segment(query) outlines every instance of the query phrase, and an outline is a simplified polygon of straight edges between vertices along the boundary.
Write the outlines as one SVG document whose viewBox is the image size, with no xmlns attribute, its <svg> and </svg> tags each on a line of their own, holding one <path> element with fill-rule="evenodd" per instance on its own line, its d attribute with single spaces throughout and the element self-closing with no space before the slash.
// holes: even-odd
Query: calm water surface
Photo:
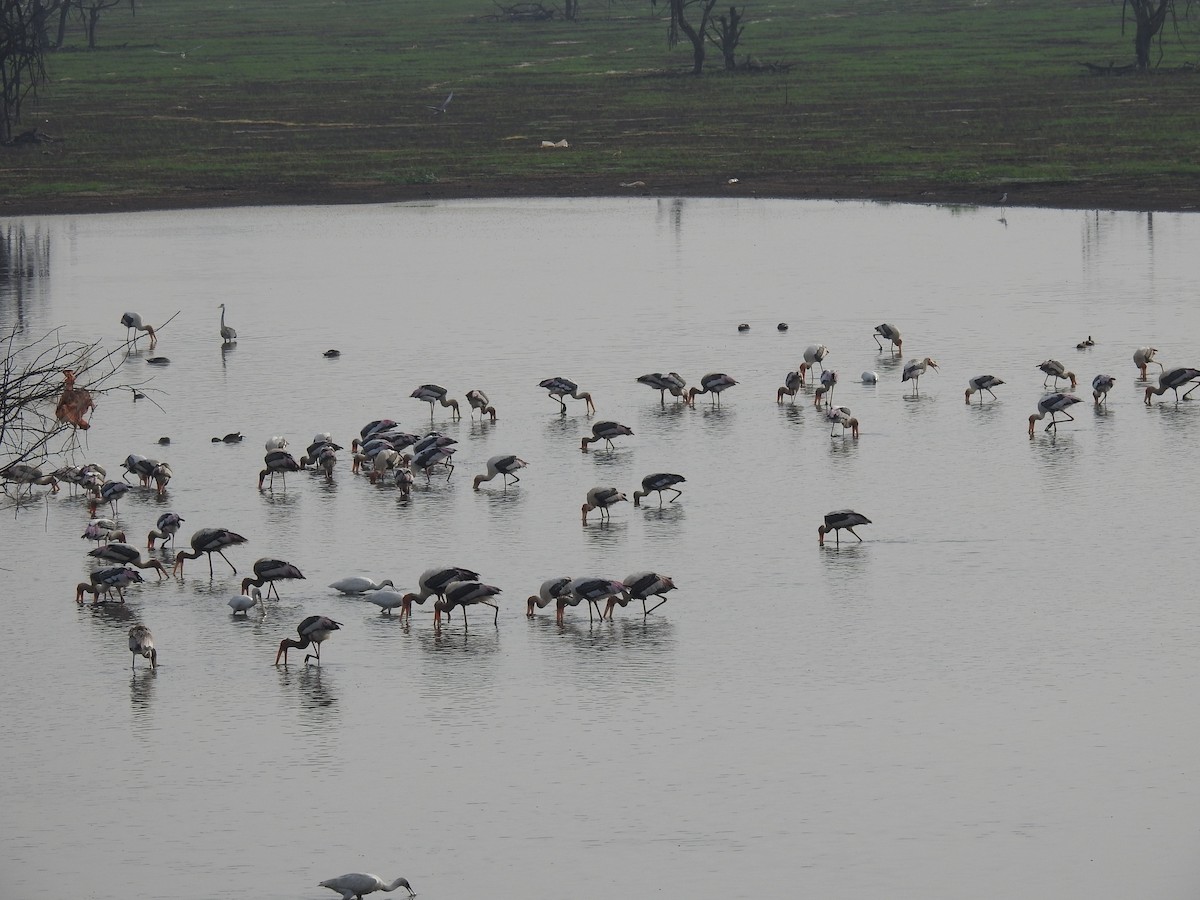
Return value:
<svg viewBox="0 0 1200 900">
<path fill-rule="evenodd" d="M 731 898 L 1194 897 L 1200 884 L 1195 551 L 1200 403 L 1144 406 L 1130 354 L 1150 343 L 1168 365 L 1200 365 L 1196 216 L 1023 210 L 962 209 L 795 202 L 608 200 L 217 211 L 0 220 L 43 251 L 25 277 L 0 287 L 0 324 L 120 345 L 124 310 L 161 324 L 162 370 L 133 354 L 125 371 L 161 408 L 121 391 L 102 398 L 78 460 L 115 467 L 130 452 L 169 460 L 176 473 L 165 501 L 135 490 L 118 516 L 138 546 L 161 511 L 176 510 L 193 529 L 223 524 L 251 539 L 213 568 L 191 561 L 184 577 L 132 589 L 127 607 L 76 608 L 71 589 L 87 572 L 84 504 L 67 493 L 3 512 L 0 593 L 9 634 L 0 663 L 6 726 L 1 732 L 0 896 L 321 898 L 317 881 L 354 869 L 408 877 L 424 898 Z M 267 435 L 286 434 L 297 452 L 326 429 L 344 444 L 369 420 L 390 416 L 414 432 L 430 426 L 429 408 L 408 395 L 424 382 L 486 390 L 500 413 L 496 423 L 433 421 L 460 442 L 453 479 L 419 483 L 410 503 L 350 475 L 347 451 L 330 486 L 305 473 L 262 493 L 254 489 Z M 498 627 L 486 610 L 434 634 L 428 608 L 405 625 L 325 586 L 351 573 L 391 578 L 406 591 L 426 567 L 467 565 L 504 590 Z M 523 600 L 551 575 L 623 577 L 643 568 L 673 574 L 680 588 L 657 613 L 590 625 L 584 609 L 526 620 Z M 862 420 L 860 440 L 832 439 L 808 393 L 780 407 L 774 393 L 807 344 L 821 342 L 842 379 L 835 396 Z M 586 489 L 607 483 L 631 492 L 644 474 L 666 470 L 686 475 L 685 495 L 667 508 L 620 506 L 609 524 L 579 524 Z M 288 558 L 307 574 L 248 622 L 231 617 L 225 601 L 258 556 Z M 1078 372 L 1083 403 L 1057 437 L 1025 435 L 1049 356 Z M 733 375 L 721 409 L 666 407 L 635 376 L 662 370 Z M 278 642 L 313 612 L 342 621 L 318 668 L 271 666 Z M 871 328 L 886 320 L 903 329 L 906 355 L 940 362 L 910 400 L 897 361 L 876 351 Z M 862 544 L 818 550 L 815 532 L 825 511 L 850 506 L 872 517 Z M 469 489 L 488 456 L 512 451 L 531 463 L 518 488 Z M 131 674 L 125 632 L 137 620 L 154 629 L 161 668 Z M 536 383 L 558 374 L 594 393 L 596 418 L 570 400 L 565 418 Z M 635 430 L 612 452 L 578 452 L 592 421 L 613 418 Z M 986 372 L 1005 379 L 997 401 L 965 406 L 965 379 Z M 1092 411 L 1089 382 L 1100 371 L 1118 376 L 1107 411 Z M 241 340 L 224 352 L 216 333 L 220 301 Z M 208 439 L 237 429 L 248 439 L 231 447 Z M 877 387 L 855 383 L 863 369 L 880 372 Z"/>
</svg>

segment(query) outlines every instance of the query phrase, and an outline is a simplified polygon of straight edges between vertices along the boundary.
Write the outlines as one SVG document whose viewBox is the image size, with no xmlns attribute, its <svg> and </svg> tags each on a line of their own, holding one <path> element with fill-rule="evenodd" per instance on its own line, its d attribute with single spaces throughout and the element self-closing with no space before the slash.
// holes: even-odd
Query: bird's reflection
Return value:
<svg viewBox="0 0 1200 900">
<path fill-rule="evenodd" d="M 135 718 L 143 718 L 149 713 L 156 683 L 158 669 L 154 668 L 143 667 L 142 669 L 135 669 L 132 674 L 130 684 L 130 691 L 131 703 Z"/>
</svg>

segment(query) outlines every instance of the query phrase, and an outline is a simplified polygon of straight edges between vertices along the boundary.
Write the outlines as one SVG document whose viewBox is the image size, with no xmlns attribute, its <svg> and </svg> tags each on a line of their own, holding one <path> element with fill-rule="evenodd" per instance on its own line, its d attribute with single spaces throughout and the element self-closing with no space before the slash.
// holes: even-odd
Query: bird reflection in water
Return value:
<svg viewBox="0 0 1200 900">
<path fill-rule="evenodd" d="M 281 685 L 287 687 L 295 684 L 300 688 L 299 696 L 301 709 L 316 710 L 333 707 L 338 703 L 333 691 L 334 679 L 316 666 L 309 666 L 294 668 L 283 666 L 278 669 Z"/>
<path fill-rule="evenodd" d="M 135 718 L 141 718 L 149 713 L 154 692 L 158 672 L 157 668 L 145 667 L 134 671 L 131 678 L 130 687 L 130 698 Z"/>
</svg>

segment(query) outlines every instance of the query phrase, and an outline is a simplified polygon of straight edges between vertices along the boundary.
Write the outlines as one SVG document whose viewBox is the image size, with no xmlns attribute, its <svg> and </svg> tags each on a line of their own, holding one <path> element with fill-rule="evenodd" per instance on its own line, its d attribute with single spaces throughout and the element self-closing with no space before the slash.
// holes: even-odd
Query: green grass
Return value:
<svg viewBox="0 0 1200 900">
<path fill-rule="evenodd" d="M 1200 82 L 1189 73 L 1103 78 L 1088 75 L 1080 62 L 1129 62 L 1133 38 L 1121 35 L 1118 4 L 1070 6 L 1025 0 L 850 0 L 834 5 L 799 0 L 749 5 L 741 55 L 792 66 L 787 72 L 726 74 L 711 52 L 707 74 L 691 78 L 689 48 L 667 49 L 665 20 L 645 2 L 590 2 L 581 22 L 493 23 L 481 20 L 495 8 L 486 0 L 399 3 L 394 0 L 311 0 L 232 5 L 196 0 L 157 0 L 138 6 L 136 18 L 120 7 L 101 21 L 98 50 L 87 52 L 79 32 L 47 60 L 51 80 L 27 106 L 23 128 L 39 127 L 62 142 L 0 151 L 0 209 L 85 208 L 100 194 L 134 205 L 288 200 L 300 195 L 332 200 L 418 196 L 432 188 L 452 194 L 521 192 L 588 193 L 638 178 L 690 193 L 713 192 L 731 174 L 772 194 L 989 197 L 998 189 L 1069 184 L 1086 203 L 1090 193 L 1119 191 L 1180 209 L 1200 202 Z M 1175 69 L 1193 58 L 1172 39 L 1162 65 Z M 424 108 L 455 92 L 448 115 L 436 119 Z M 570 151 L 540 151 L 541 139 L 570 141 Z M 1158 190 L 1164 174 L 1171 177 L 1171 194 Z"/>
</svg>

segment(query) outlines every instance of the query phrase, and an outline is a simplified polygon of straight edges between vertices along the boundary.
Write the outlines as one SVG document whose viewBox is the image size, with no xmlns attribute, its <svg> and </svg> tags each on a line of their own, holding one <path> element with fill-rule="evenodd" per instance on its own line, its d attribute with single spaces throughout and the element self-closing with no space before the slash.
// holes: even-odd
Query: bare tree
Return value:
<svg viewBox="0 0 1200 900">
<path fill-rule="evenodd" d="M 680 34 L 684 35 L 691 44 L 693 53 L 693 63 L 692 74 L 698 75 L 702 74 L 706 48 L 706 39 L 713 10 L 718 0 L 667 0 L 669 16 L 668 37 L 668 47 L 674 47 L 679 41 Z M 658 0 L 651 0 L 652 6 L 656 6 Z"/>
<path fill-rule="evenodd" d="M 125 0 L 74 0 L 83 15 L 89 49 L 96 49 L 96 32 L 101 15 L 108 10 L 121 4 Z"/>
<path fill-rule="evenodd" d="M 44 41 L 45 7 L 39 0 L 0 0 L 0 143 L 7 143 L 12 140 L 14 126 L 20 121 L 21 107 L 26 96 L 46 80 L 44 61 Z"/>
<path fill-rule="evenodd" d="M 1180 18 L 1177 7 L 1182 6 L 1182 18 L 1186 19 L 1191 11 L 1192 0 L 1185 0 L 1181 3 L 1176 0 L 1122 0 L 1122 33 L 1124 33 L 1126 18 L 1132 18 L 1135 26 L 1134 42 L 1135 46 L 1135 67 L 1140 70 L 1145 70 L 1151 67 L 1151 48 L 1157 37 L 1159 43 L 1161 60 L 1161 48 L 1162 32 L 1168 20 L 1172 22 L 1178 35 L 1180 27 Z"/>
<path fill-rule="evenodd" d="M 736 6 L 730 5 L 728 16 L 722 15 L 718 16 L 710 23 L 707 35 L 709 41 L 721 51 L 723 57 L 725 70 L 731 71 L 736 68 L 735 56 L 744 28 L 742 21 L 745 10 L 744 6 L 740 12 Z"/>
</svg>

